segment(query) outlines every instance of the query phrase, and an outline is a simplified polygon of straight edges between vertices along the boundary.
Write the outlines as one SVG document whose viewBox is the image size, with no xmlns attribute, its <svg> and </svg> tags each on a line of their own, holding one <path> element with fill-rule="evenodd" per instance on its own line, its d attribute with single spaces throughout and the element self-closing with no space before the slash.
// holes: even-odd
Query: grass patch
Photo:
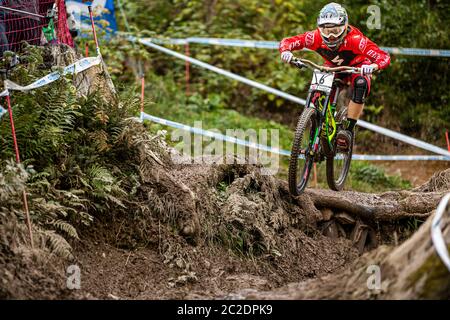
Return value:
<svg viewBox="0 0 450 320">
<path fill-rule="evenodd" d="M 409 189 L 413 186 L 410 181 L 403 179 L 398 175 L 389 175 L 385 173 L 384 169 L 364 161 L 354 161 L 351 166 L 349 178 L 349 181 L 353 189 L 360 191 L 370 192 L 374 192 L 392 190 L 398 190 Z"/>
</svg>

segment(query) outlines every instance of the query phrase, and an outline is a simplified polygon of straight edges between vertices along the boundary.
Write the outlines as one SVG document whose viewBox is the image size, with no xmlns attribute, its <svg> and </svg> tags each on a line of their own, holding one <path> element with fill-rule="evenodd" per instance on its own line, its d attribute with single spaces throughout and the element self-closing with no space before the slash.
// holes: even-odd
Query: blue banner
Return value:
<svg viewBox="0 0 450 320">
<path fill-rule="evenodd" d="M 88 6 L 91 5 L 94 13 L 94 20 L 106 20 L 109 24 L 107 31 L 113 32 L 113 33 L 117 31 L 117 25 L 115 15 L 114 0 L 96 0 L 92 1 L 74 0 L 66 0 L 67 14 L 73 14 L 82 32 L 87 32 L 88 29 L 91 30 L 91 27 L 89 15 Z"/>
</svg>

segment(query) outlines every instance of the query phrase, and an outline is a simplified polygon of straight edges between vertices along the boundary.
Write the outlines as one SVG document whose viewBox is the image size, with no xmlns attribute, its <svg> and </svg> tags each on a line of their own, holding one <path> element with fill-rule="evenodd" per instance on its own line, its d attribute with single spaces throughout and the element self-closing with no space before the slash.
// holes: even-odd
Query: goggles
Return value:
<svg viewBox="0 0 450 320">
<path fill-rule="evenodd" d="M 344 32 L 346 28 L 345 24 L 341 26 L 333 26 L 329 27 L 325 26 L 319 26 L 319 30 L 322 36 L 326 38 L 334 37 L 337 38 L 341 36 Z"/>
</svg>

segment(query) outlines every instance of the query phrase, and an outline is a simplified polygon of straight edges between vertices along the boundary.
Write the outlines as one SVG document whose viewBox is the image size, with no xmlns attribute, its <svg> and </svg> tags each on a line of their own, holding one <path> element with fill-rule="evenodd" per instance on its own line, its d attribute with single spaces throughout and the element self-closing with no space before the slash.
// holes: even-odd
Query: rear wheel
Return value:
<svg viewBox="0 0 450 320">
<path fill-rule="evenodd" d="M 291 193 L 296 196 L 302 193 L 306 187 L 314 160 L 312 156 L 309 153 L 313 146 L 313 141 L 317 126 L 317 119 L 315 115 L 315 108 L 305 108 L 300 117 L 297 126 L 291 152 L 291 156 L 289 166 L 289 189 Z"/>
<path fill-rule="evenodd" d="M 347 177 L 349 172 L 352 156 L 354 140 L 355 140 L 353 133 L 351 145 L 348 151 L 344 152 L 337 150 L 336 146 L 336 142 L 334 139 L 334 147 L 336 151 L 333 156 L 327 157 L 326 165 L 327 169 L 327 181 L 329 188 L 336 191 L 340 191 L 343 189 Z M 336 116 L 336 121 L 341 123 L 346 120 L 347 108 L 345 107 L 340 110 Z"/>
</svg>

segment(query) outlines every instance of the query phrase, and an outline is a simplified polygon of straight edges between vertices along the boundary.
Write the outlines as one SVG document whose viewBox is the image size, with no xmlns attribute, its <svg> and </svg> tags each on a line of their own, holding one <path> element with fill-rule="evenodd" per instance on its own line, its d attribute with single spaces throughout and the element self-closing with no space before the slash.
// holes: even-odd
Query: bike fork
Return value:
<svg viewBox="0 0 450 320">
<path fill-rule="evenodd" d="M 326 97 L 323 105 L 323 109 L 318 111 L 317 106 L 313 106 L 315 107 L 317 111 L 316 116 L 318 117 L 317 122 L 319 124 L 317 127 L 314 135 L 313 144 L 312 150 L 308 151 L 310 152 L 310 156 L 314 156 L 316 152 L 318 152 L 320 142 L 320 138 L 322 129 L 322 124 L 327 114 L 328 109 L 328 105 L 330 97 L 329 93 L 324 96 Z M 307 99 L 307 101 L 309 100 L 311 99 Z M 311 97 L 311 92 L 310 95 Z"/>
</svg>

